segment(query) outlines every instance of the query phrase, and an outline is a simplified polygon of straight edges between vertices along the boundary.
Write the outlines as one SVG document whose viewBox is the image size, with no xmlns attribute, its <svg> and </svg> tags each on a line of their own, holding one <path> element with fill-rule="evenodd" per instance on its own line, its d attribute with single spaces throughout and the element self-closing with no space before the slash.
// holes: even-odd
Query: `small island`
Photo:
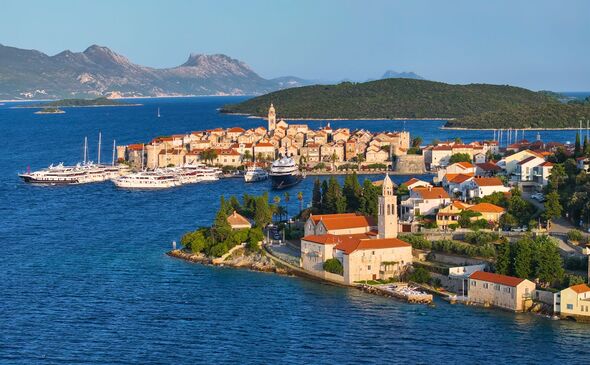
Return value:
<svg viewBox="0 0 590 365">
<path fill-rule="evenodd" d="M 52 107 L 47 107 L 35 112 L 34 114 L 63 114 L 66 112 L 58 108 Z"/>
<path fill-rule="evenodd" d="M 101 97 L 93 99 L 81 99 L 77 98 L 71 99 L 63 99 L 49 102 L 45 103 L 26 105 L 18 106 L 14 108 L 42 108 L 46 109 L 55 108 L 80 107 L 95 107 L 128 106 L 139 106 L 142 104 L 129 103 L 111 99 L 104 97 Z M 41 114 L 48 114 L 46 113 L 38 113 Z"/>
</svg>

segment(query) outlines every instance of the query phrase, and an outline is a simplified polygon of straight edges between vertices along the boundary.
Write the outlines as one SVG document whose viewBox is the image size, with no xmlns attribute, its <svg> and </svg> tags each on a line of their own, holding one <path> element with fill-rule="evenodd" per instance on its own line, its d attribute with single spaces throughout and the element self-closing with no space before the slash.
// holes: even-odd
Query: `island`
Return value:
<svg viewBox="0 0 590 365">
<path fill-rule="evenodd" d="M 16 106 L 15 108 L 42 108 L 46 109 L 51 108 L 82 107 L 95 107 L 118 106 L 139 106 L 142 104 L 130 103 L 124 102 L 103 97 L 92 99 L 81 99 L 77 98 L 69 99 L 64 99 L 43 103 Z"/>
<path fill-rule="evenodd" d="M 47 107 L 35 112 L 34 114 L 63 114 L 66 112 L 58 108 L 52 107 Z"/>
<path fill-rule="evenodd" d="M 480 129 L 497 128 L 568 128 L 576 127 L 580 119 L 590 118 L 590 103 L 586 101 L 564 103 L 559 94 L 543 91 L 537 92 L 515 86 L 483 84 L 456 85 L 424 80 L 406 79 L 387 79 L 361 83 L 344 82 L 337 85 L 318 85 L 287 89 L 256 97 L 237 104 L 224 105 L 220 112 L 247 114 L 260 117 L 265 116 L 268 105 L 273 103 L 282 105 L 282 117 L 288 119 L 439 119 L 448 120 L 447 127 Z"/>
</svg>

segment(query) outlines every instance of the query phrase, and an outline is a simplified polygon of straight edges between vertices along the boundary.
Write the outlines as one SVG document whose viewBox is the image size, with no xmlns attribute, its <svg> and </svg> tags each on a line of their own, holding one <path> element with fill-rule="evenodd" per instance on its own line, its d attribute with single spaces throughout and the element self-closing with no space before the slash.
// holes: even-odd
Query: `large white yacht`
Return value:
<svg viewBox="0 0 590 365">
<path fill-rule="evenodd" d="M 197 177 L 199 181 L 215 181 L 219 179 L 222 173 L 221 169 L 200 164 L 186 164 L 182 166 L 183 170 L 187 172 L 196 172 Z"/>
<path fill-rule="evenodd" d="M 297 165 L 292 157 L 283 156 L 276 160 L 272 163 L 269 176 L 270 176 L 273 189 L 283 189 L 297 184 L 301 181 L 303 177 L 299 170 Z"/>
<path fill-rule="evenodd" d="M 244 175 L 244 179 L 246 183 L 262 181 L 268 179 L 269 176 L 267 171 L 261 167 L 257 166 L 252 166 L 247 169 L 245 174 Z"/>
<path fill-rule="evenodd" d="M 19 175 L 25 182 L 35 184 L 57 185 L 62 184 L 79 184 L 89 182 L 88 180 L 87 171 L 79 165 L 73 166 L 64 166 L 62 162 L 56 166 L 50 165 L 48 168 L 32 172 L 23 173 Z"/>
<path fill-rule="evenodd" d="M 173 174 L 162 172 L 149 172 L 146 171 L 142 172 L 133 173 L 112 179 L 113 183 L 118 187 L 122 188 L 137 189 L 158 189 L 174 187 L 182 184 L 178 178 Z"/>
</svg>

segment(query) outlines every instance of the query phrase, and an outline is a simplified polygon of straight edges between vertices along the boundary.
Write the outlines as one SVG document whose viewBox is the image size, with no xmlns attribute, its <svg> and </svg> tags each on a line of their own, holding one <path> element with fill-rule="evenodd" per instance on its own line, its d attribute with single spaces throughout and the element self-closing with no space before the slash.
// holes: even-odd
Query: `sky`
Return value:
<svg viewBox="0 0 590 365">
<path fill-rule="evenodd" d="M 461 84 L 470 83 L 512 84 L 536 90 L 571 91 L 590 91 L 590 1 L 559 0 L 430 1 L 332 0 L 216 0 L 212 1 L 150 0 L 111 0 L 89 1 L 59 0 L 1 0 L 0 44 L 36 50 L 52 55 L 64 50 L 82 51 L 92 44 L 107 46 L 138 64 L 160 68 L 177 66 L 185 61 L 190 53 L 223 53 L 245 62 L 255 71 L 265 78 L 291 75 L 314 80 L 335 81 L 345 79 L 360 81 L 381 76 L 386 70 L 413 71 L 430 80 Z"/>
</svg>

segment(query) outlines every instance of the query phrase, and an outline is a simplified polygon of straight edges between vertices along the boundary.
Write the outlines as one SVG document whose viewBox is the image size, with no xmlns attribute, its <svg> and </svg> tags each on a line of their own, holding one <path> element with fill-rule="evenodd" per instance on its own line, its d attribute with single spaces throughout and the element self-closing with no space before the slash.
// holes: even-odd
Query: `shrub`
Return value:
<svg viewBox="0 0 590 365">
<path fill-rule="evenodd" d="M 489 243 L 495 242 L 500 238 L 498 234 L 493 232 L 483 232 L 477 231 L 479 232 L 470 232 L 466 233 L 465 238 L 464 238 L 466 242 L 477 245 L 483 245 Z"/>
<path fill-rule="evenodd" d="M 261 228 L 257 227 L 253 228 L 248 231 L 247 240 L 247 244 L 246 246 L 248 250 L 253 251 L 257 251 L 260 249 L 259 242 L 263 240 L 264 239 L 264 235 Z"/>
<path fill-rule="evenodd" d="M 572 241 L 574 241 L 581 242 L 583 239 L 583 235 L 581 231 L 573 229 L 575 230 L 572 230 L 568 231 L 567 236 L 568 239 Z"/>
<path fill-rule="evenodd" d="M 585 282 L 584 278 L 582 276 L 567 274 L 565 274 L 562 280 L 561 284 L 563 288 L 566 288 L 575 285 L 580 284 Z"/>
<path fill-rule="evenodd" d="M 406 234 L 408 235 L 404 235 L 400 236 L 400 239 L 406 242 L 411 244 L 413 248 L 418 249 L 430 249 L 432 248 L 432 244 L 429 240 L 425 239 L 423 235 L 415 234 Z"/>
<path fill-rule="evenodd" d="M 409 280 L 418 283 L 426 283 L 430 282 L 431 278 L 430 272 L 425 269 L 426 268 L 418 267 L 409 275 Z"/>
<path fill-rule="evenodd" d="M 334 258 L 333 258 L 326 260 L 323 265 L 323 269 L 326 271 L 334 274 L 343 275 L 343 267 L 341 263 L 338 259 Z"/>
</svg>

